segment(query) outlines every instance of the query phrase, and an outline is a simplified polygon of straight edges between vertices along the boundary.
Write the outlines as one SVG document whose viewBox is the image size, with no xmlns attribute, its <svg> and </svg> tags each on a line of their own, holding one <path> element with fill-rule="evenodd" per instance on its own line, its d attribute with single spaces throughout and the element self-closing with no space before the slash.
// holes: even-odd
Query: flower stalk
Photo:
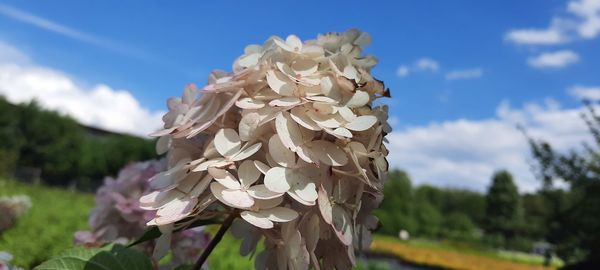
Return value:
<svg viewBox="0 0 600 270">
<path fill-rule="evenodd" d="M 221 226 L 218 231 L 209 243 L 200 256 L 191 270 L 200 270 L 202 266 L 205 262 L 210 254 L 222 239 L 224 235 L 231 226 L 234 220 L 238 215 L 238 211 L 234 211 L 226 218 Z"/>
</svg>

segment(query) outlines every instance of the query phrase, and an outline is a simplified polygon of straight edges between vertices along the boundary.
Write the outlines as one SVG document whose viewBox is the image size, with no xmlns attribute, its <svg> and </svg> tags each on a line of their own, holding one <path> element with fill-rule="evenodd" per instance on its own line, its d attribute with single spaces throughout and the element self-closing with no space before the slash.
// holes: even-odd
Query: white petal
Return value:
<svg viewBox="0 0 600 270">
<path fill-rule="evenodd" d="M 239 208 L 247 208 L 251 207 L 254 203 L 253 199 L 246 194 L 248 193 L 238 190 L 227 190 L 224 186 L 217 182 L 213 182 L 210 186 L 211 191 L 216 198 L 223 203 L 229 206 Z"/>
<path fill-rule="evenodd" d="M 302 42 L 299 37 L 298 37 L 294 35 L 289 35 L 286 39 L 286 44 L 290 46 L 290 47 L 294 49 L 294 51 L 298 51 L 302 49 Z"/>
<path fill-rule="evenodd" d="M 239 132 L 240 139 L 243 141 L 248 141 L 261 135 L 256 133 L 259 126 L 260 120 L 260 116 L 257 112 L 252 112 L 244 115 L 240 121 L 238 128 Z"/>
<path fill-rule="evenodd" d="M 343 76 L 349 79 L 354 80 L 358 82 L 360 79 L 358 72 L 354 66 L 350 65 L 346 66 L 345 65 L 343 72 Z"/>
<path fill-rule="evenodd" d="M 277 133 L 283 144 L 290 150 L 295 151 L 296 147 L 303 143 L 302 133 L 298 124 L 292 120 L 288 112 L 283 112 L 277 116 L 275 121 Z"/>
<path fill-rule="evenodd" d="M 263 101 L 254 99 L 249 97 L 245 97 L 240 99 L 235 103 L 237 107 L 244 109 L 258 109 L 264 107 L 265 105 Z"/>
<path fill-rule="evenodd" d="M 220 154 L 225 157 L 229 157 L 239 151 L 241 146 L 241 141 L 236 131 L 227 127 L 226 129 L 221 129 L 215 134 L 214 143 L 215 147 Z"/>
<path fill-rule="evenodd" d="M 351 122 L 345 125 L 346 128 L 350 130 L 357 131 L 363 131 L 368 129 L 374 125 L 377 121 L 376 117 L 372 115 L 363 115 L 365 116 L 360 116 L 355 119 Z"/>
<path fill-rule="evenodd" d="M 240 165 L 238 169 L 238 177 L 241 184 L 246 188 L 250 187 L 251 185 L 257 181 L 261 174 L 261 173 L 256 167 L 253 161 L 249 160 L 244 160 Z"/>
<path fill-rule="evenodd" d="M 278 135 L 274 134 L 269 141 L 269 153 L 275 162 L 284 167 L 291 168 L 295 166 L 296 162 L 296 157 L 295 153 L 286 148 L 281 141 Z"/>
<path fill-rule="evenodd" d="M 254 199 L 247 194 L 249 193 L 239 190 L 234 190 L 226 189 L 221 192 L 222 194 L 223 200 L 227 202 L 231 205 L 237 208 L 248 208 L 254 205 Z"/>
<path fill-rule="evenodd" d="M 261 209 L 269 209 L 278 206 L 283 202 L 284 198 L 283 196 L 281 196 L 271 199 L 265 199 L 267 200 L 259 199 L 255 200 L 255 204 L 256 205 L 252 206 L 260 210 Z"/>
<path fill-rule="evenodd" d="M 316 190 L 316 186 L 314 183 L 303 177 L 301 180 L 295 182 L 291 184 L 290 192 L 294 193 L 304 200 L 304 201 L 313 202 L 318 198 L 318 194 Z"/>
<path fill-rule="evenodd" d="M 291 111 L 290 115 L 292 119 L 305 128 L 312 130 L 317 131 L 321 130 L 321 127 L 315 122 L 310 118 L 308 117 L 307 113 L 307 109 L 300 106 L 298 107 L 294 107 Z"/>
<path fill-rule="evenodd" d="M 339 127 L 343 124 L 340 121 L 333 116 L 329 115 L 322 115 L 318 113 L 312 111 L 308 111 L 307 113 L 310 118 L 320 126 L 334 129 Z"/>
<path fill-rule="evenodd" d="M 201 171 L 205 171 L 209 168 L 211 167 L 215 167 L 219 168 L 227 165 L 231 163 L 225 160 L 226 159 L 218 158 L 220 159 L 215 159 L 206 161 L 200 164 L 195 168 L 192 171 L 196 172 Z"/>
<path fill-rule="evenodd" d="M 266 172 L 272 167 L 270 167 L 264 163 L 260 161 L 256 160 L 255 159 L 254 163 L 256 167 L 261 173 L 266 174 Z"/>
<path fill-rule="evenodd" d="M 283 193 L 279 193 L 271 191 L 272 190 L 267 189 L 265 185 L 256 185 L 247 189 L 247 192 L 251 197 L 264 200 L 271 199 L 279 197 L 283 195 Z"/>
<path fill-rule="evenodd" d="M 241 187 L 240 183 L 229 171 L 222 169 L 213 168 L 209 168 L 208 173 L 213 176 L 215 180 L 224 186 L 228 189 L 241 189 Z"/>
<path fill-rule="evenodd" d="M 351 220 L 351 216 L 346 209 L 339 205 L 334 205 L 332 211 L 332 225 L 337 235 L 341 242 L 345 245 L 349 245 L 352 243 L 353 229 L 352 230 L 353 225 Z"/>
<path fill-rule="evenodd" d="M 158 209 L 156 213 L 157 218 L 155 219 L 157 225 L 173 223 L 182 219 L 188 216 L 193 210 L 198 201 L 197 199 L 185 198 L 180 199 L 176 199 L 168 203 L 162 208 Z"/>
<path fill-rule="evenodd" d="M 274 167 L 269 170 L 265 175 L 264 183 L 266 187 L 270 190 L 274 192 L 281 193 L 288 191 L 291 187 L 291 183 L 292 183 L 299 178 L 297 174 L 292 170 L 286 168 L 278 167 Z"/>
<path fill-rule="evenodd" d="M 161 155 L 167 152 L 168 151 L 171 144 L 171 140 L 170 136 L 161 136 L 157 141 L 155 146 L 156 152 L 159 155 Z"/>
<path fill-rule="evenodd" d="M 272 221 L 267 218 L 267 215 L 262 213 L 249 211 L 244 211 L 240 213 L 240 216 L 249 223 L 255 226 L 260 228 L 267 229 L 273 228 L 274 225 Z"/>
<path fill-rule="evenodd" d="M 332 134 L 339 136 L 347 138 L 352 138 L 353 136 L 351 132 L 348 129 L 340 127 L 341 128 L 337 128 L 331 132 L 334 133 Z"/>
<path fill-rule="evenodd" d="M 322 47 L 321 46 L 313 45 L 304 45 L 302 49 L 302 54 L 312 58 L 316 58 L 321 57 L 324 55 L 324 51 Z"/>
<path fill-rule="evenodd" d="M 329 195 L 326 190 L 322 187 L 321 187 L 318 192 L 318 206 L 324 221 L 329 224 L 333 223 L 332 222 L 332 207 L 333 207 L 331 202 L 329 199 Z"/>
<path fill-rule="evenodd" d="M 294 192 L 292 192 L 288 191 L 287 194 L 293 199 L 297 202 L 304 205 L 309 206 L 313 206 L 317 203 L 314 201 L 307 201 L 303 199 Z"/>
<path fill-rule="evenodd" d="M 338 112 L 343 119 L 349 122 L 353 121 L 356 117 L 356 116 L 353 111 L 349 108 L 345 106 L 341 106 L 339 107 L 338 108 Z"/>
<path fill-rule="evenodd" d="M 269 102 L 269 105 L 275 107 L 284 107 L 293 106 L 301 103 L 301 101 L 299 98 L 295 97 L 283 97 L 285 98 L 281 98 L 273 100 Z"/>
<path fill-rule="evenodd" d="M 324 96 L 309 96 L 311 97 L 306 97 L 307 99 L 318 102 L 322 103 L 326 103 L 333 104 L 338 103 L 338 101 L 330 97 Z"/>
<path fill-rule="evenodd" d="M 328 141 L 321 140 L 311 142 L 311 147 L 318 157 L 320 161 L 328 165 L 333 166 L 342 166 L 346 164 L 348 160 L 348 158 L 346 154 L 340 147 L 333 143 Z"/>
<path fill-rule="evenodd" d="M 370 98 L 369 94 L 365 91 L 363 91 L 357 90 L 351 98 L 346 102 L 346 106 L 350 108 L 355 108 L 364 106 L 369 102 Z"/>
<path fill-rule="evenodd" d="M 251 156 L 261 149 L 262 143 L 257 143 L 248 147 L 244 147 L 239 153 L 237 153 L 232 157 L 231 158 L 232 161 L 238 161 L 243 160 Z"/>
<path fill-rule="evenodd" d="M 303 76 L 307 76 L 315 73 L 318 69 L 318 63 L 315 61 L 308 59 L 299 59 L 295 61 L 294 61 L 291 66 L 292 70 L 297 74 Z"/>
<path fill-rule="evenodd" d="M 295 211 L 291 209 L 284 207 L 277 207 L 266 210 L 259 211 L 262 213 L 268 214 L 268 219 L 275 222 L 288 222 L 297 218 L 299 214 Z"/>
<path fill-rule="evenodd" d="M 213 178 L 212 175 L 208 174 L 207 173 L 194 188 L 190 191 L 189 196 L 193 198 L 198 197 L 206 190 L 208 186 L 211 182 Z"/>
<path fill-rule="evenodd" d="M 270 88 L 275 92 L 283 96 L 293 96 L 296 88 L 294 87 L 292 83 L 284 74 L 279 71 L 273 70 L 269 70 L 266 76 L 267 82 Z"/>
<path fill-rule="evenodd" d="M 245 55 L 243 56 L 238 59 L 238 64 L 243 67 L 249 67 L 253 66 L 257 64 L 259 60 L 262 55 L 262 53 L 251 53 L 253 54 Z"/>
</svg>

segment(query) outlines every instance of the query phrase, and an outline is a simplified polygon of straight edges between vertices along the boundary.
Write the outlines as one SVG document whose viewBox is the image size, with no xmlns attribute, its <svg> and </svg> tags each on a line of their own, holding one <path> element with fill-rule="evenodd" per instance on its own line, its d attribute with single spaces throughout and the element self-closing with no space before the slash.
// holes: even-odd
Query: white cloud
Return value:
<svg viewBox="0 0 600 270">
<path fill-rule="evenodd" d="M 561 68 L 575 63 L 579 61 L 579 56 L 575 52 L 568 50 L 562 50 L 560 51 L 544 53 L 528 59 L 528 63 L 531 67 L 538 68 Z"/>
<path fill-rule="evenodd" d="M 543 105 L 532 103 L 518 109 L 511 108 L 507 102 L 501 103 L 497 109 L 496 117 L 479 120 L 461 119 L 419 126 L 413 126 L 395 130 L 389 136 L 390 162 L 393 167 L 406 169 L 417 184 L 426 183 L 444 186 L 466 187 L 478 190 L 486 190 L 494 171 L 498 169 L 508 169 L 514 176 L 521 191 L 533 191 L 541 185 L 535 178 L 530 169 L 532 162 L 526 138 L 515 126 L 519 124 L 525 126 L 529 134 L 535 138 L 542 138 L 548 141 L 559 150 L 565 150 L 578 146 L 582 140 L 588 140 L 586 127 L 579 117 L 582 108 L 572 109 L 562 109 L 555 101 L 549 100 Z"/>
<path fill-rule="evenodd" d="M 79 84 L 70 76 L 48 67 L 39 66 L 29 62 L 19 61 L 13 61 L 14 59 L 27 60 L 27 56 L 12 46 L 0 42 L 0 49 L 5 49 L 0 54 L 0 95 L 4 96 L 11 102 L 25 102 L 35 99 L 45 108 L 56 110 L 69 115 L 84 124 L 119 132 L 124 132 L 144 136 L 160 127 L 162 112 L 151 111 L 143 107 L 128 91 L 114 89 L 104 84 L 99 84 L 92 87 L 86 87 Z"/>
<path fill-rule="evenodd" d="M 511 30 L 505 34 L 505 40 L 516 44 L 529 45 L 554 45 L 569 42 L 575 40 L 576 38 L 591 39 L 595 38 L 600 32 L 600 0 L 572 0 L 568 2 L 565 16 L 555 16 L 547 28 L 538 29 L 534 28 L 518 29 Z"/>
<path fill-rule="evenodd" d="M 436 72 L 439 68 L 440 66 L 438 62 L 430 58 L 420 58 L 422 59 L 418 59 L 415 64 L 416 69 L 423 71 L 427 71 Z"/>
<path fill-rule="evenodd" d="M 595 38 L 600 32 L 600 0 L 582 0 L 578 1 L 573 1 L 569 2 L 568 7 L 568 11 L 578 16 L 580 20 L 577 26 L 577 30 L 580 36 L 588 39 Z"/>
<path fill-rule="evenodd" d="M 405 65 L 400 65 L 402 66 L 399 66 L 396 72 L 396 75 L 399 77 L 404 77 L 408 76 L 409 72 L 409 67 Z"/>
<path fill-rule="evenodd" d="M 0 14 L 12 19 L 67 37 L 76 40 L 126 55 L 145 60 L 151 60 L 154 58 L 149 55 L 136 48 L 94 35 L 83 32 L 61 24 L 35 15 L 8 5 L 0 4 Z"/>
<path fill-rule="evenodd" d="M 580 100 L 585 100 L 583 99 L 596 101 L 600 100 L 600 86 L 595 86 L 593 87 L 576 85 L 569 88 L 569 94 L 574 97 Z"/>
<path fill-rule="evenodd" d="M 567 39 L 558 29 L 550 28 L 548 29 L 522 29 L 512 30 L 508 32 L 505 36 L 505 40 L 519 44 L 538 45 L 550 45 L 559 44 L 567 42 Z"/>
<path fill-rule="evenodd" d="M 445 74 L 445 79 L 448 80 L 452 80 L 471 79 L 480 78 L 483 74 L 483 69 L 479 68 L 472 68 L 474 69 L 453 70 Z"/>
<path fill-rule="evenodd" d="M 405 65 L 407 64 L 400 65 L 396 71 L 396 75 L 399 77 L 404 77 L 408 76 L 411 72 L 437 72 L 440 68 L 440 64 L 436 60 L 426 57 L 422 57 L 415 61 L 410 65 Z"/>
</svg>

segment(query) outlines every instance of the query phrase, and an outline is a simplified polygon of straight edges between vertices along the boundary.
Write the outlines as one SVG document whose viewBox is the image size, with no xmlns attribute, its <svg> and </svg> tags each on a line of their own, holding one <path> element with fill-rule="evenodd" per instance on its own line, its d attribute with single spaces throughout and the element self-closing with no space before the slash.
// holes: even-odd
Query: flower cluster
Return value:
<svg viewBox="0 0 600 270">
<path fill-rule="evenodd" d="M 13 257 L 11 254 L 3 251 L 0 251 L 0 270 L 24 270 L 21 268 L 19 268 L 12 266 L 9 264 Z"/>
<path fill-rule="evenodd" d="M 143 208 L 156 210 L 156 215 L 147 225 L 158 225 L 162 231 L 198 220 L 233 214 L 241 217 L 233 222 L 233 235 L 244 239 L 240 251 L 244 255 L 254 253 L 258 241 L 264 238 L 265 250 L 257 256 L 257 268 L 278 269 L 308 269 L 311 265 L 317 269 L 349 269 L 355 262 L 354 251 L 369 245 L 370 231 L 377 227 L 379 221 L 369 213 L 381 203 L 383 184 L 388 168 L 385 135 L 392 130 L 387 122 L 388 109 L 386 105 L 375 106 L 375 99 L 389 96 L 389 91 L 370 72 L 377 62 L 376 58 L 362 53 L 363 47 L 372 41 L 368 34 L 357 30 L 350 30 L 344 33 L 329 33 L 304 42 L 292 34 L 285 39 L 271 37 L 262 45 L 250 45 L 234 63 L 232 72 L 215 71 L 210 74 L 207 85 L 201 88 L 189 84 L 181 98 L 170 98 L 167 103 L 169 110 L 164 116 L 164 128 L 151 135 L 159 137 L 156 151 L 167 154 L 168 169 L 152 178 L 150 184 L 158 190 L 142 197 L 140 201 Z"/>
<path fill-rule="evenodd" d="M 25 195 L 17 195 L 15 196 L 10 196 L 0 197 L 0 218 L 0 233 L 12 227 L 16 221 L 17 218 L 27 212 L 32 205 L 31 201 L 29 197 Z"/>
<path fill-rule="evenodd" d="M 89 219 L 90 231 L 80 231 L 75 233 L 75 242 L 80 245 L 91 246 L 99 246 L 109 243 L 118 243 L 125 244 L 140 237 L 146 229 L 146 223 L 154 217 L 154 211 L 145 210 L 140 207 L 139 200 L 142 195 L 152 191 L 147 179 L 166 169 L 166 162 L 163 160 L 132 163 L 123 168 L 116 179 L 109 177 L 105 179 L 104 184 L 96 193 L 96 207 L 91 211 Z M 208 241 L 208 236 L 200 227 L 175 233 L 173 240 L 172 247 L 174 251 L 172 265 L 178 265 L 184 263 L 192 263 L 203 249 Z M 151 253 L 152 249 L 150 245 L 140 247 L 143 251 Z"/>
</svg>

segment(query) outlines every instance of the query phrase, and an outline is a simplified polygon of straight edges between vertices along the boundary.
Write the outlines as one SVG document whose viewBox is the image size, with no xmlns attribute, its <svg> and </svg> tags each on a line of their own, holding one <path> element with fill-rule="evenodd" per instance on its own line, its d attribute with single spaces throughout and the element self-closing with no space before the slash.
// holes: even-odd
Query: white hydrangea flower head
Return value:
<svg viewBox="0 0 600 270">
<path fill-rule="evenodd" d="M 372 41 L 367 33 L 353 29 L 346 32 L 320 35 L 314 40 L 303 41 L 293 34 L 285 38 L 271 37 L 263 45 L 249 45 L 233 63 L 232 72 L 214 71 L 209 77 L 207 85 L 201 88 L 191 85 L 186 88 L 182 98 L 170 98 L 167 104 L 170 111 L 164 116 L 164 128 L 151 135 L 158 136 L 157 151 L 167 155 L 168 168 L 150 180 L 150 185 L 158 190 L 141 197 L 142 208 L 158 210 L 148 225 L 158 225 L 166 235 L 175 227 L 206 219 L 222 219 L 233 214 L 238 217 L 233 223 L 232 233 L 242 240 L 241 255 L 254 254 L 258 242 L 263 239 L 265 248 L 257 257 L 257 269 L 351 268 L 355 262 L 354 252 L 370 245 L 370 232 L 378 227 L 378 221 L 371 213 L 383 199 L 383 186 L 388 170 L 386 136 L 391 130 L 388 120 L 388 108 L 375 100 L 391 96 L 383 83 L 372 76 L 371 71 L 378 61 L 375 57 L 363 54 L 363 48 Z"/>
</svg>

